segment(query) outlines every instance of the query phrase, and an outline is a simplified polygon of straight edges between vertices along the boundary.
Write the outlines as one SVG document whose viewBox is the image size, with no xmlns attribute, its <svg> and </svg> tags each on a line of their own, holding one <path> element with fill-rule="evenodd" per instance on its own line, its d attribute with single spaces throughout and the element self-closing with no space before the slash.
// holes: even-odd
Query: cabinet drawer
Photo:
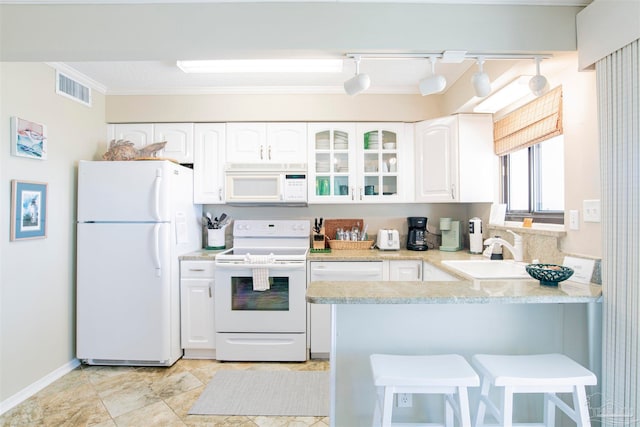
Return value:
<svg viewBox="0 0 640 427">
<path fill-rule="evenodd" d="M 214 261 L 181 261 L 181 270 L 180 270 L 182 278 L 214 278 L 214 273 L 215 265 Z"/>
</svg>

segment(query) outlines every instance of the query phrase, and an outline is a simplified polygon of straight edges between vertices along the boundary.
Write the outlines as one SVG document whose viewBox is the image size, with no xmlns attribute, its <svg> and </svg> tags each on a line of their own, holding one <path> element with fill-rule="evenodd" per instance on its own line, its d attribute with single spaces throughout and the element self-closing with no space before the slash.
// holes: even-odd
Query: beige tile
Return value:
<svg viewBox="0 0 640 427">
<path fill-rule="evenodd" d="M 162 401 L 128 412 L 122 416 L 115 417 L 115 422 L 118 427 L 160 426 L 167 427 L 183 427 L 187 425 Z"/>
<path fill-rule="evenodd" d="M 327 427 L 329 423 L 328 417 L 264 417 L 188 415 L 188 411 L 198 398 L 215 373 L 220 370 L 329 370 L 329 361 L 309 361 L 304 363 L 246 362 L 233 363 L 210 360 L 180 360 L 171 367 L 138 367 L 82 366 L 66 375 L 0 417 L 0 426 L 34 426 L 73 426 L 110 427 L 159 425 L 163 426 L 224 427 L 267 427 L 276 426 L 299 427 Z"/>
<path fill-rule="evenodd" d="M 161 378 L 152 382 L 151 389 L 162 399 L 166 399 L 183 393 L 190 390 L 201 387 L 203 384 L 200 380 L 189 372 L 184 371 L 176 373 L 173 375 Z"/>
<path fill-rule="evenodd" d="M 249 417 L 239 416 L 214 416 L 190 415 L 185 420 L 185 424 L 190 427 L 258 427 Z"/>
<path fill-rule="evenodd" d="M 111 416 L 115 418 L 130 411 L 142 408 L 162 400 L 153 392 L 150 381 L 142 379 L 135 371 L 128 375 L 121 376 L 107 385 L 105 381 L 101 385 L 102 390 L 99 394 Z"/>
<path fill-rule="evenodd" d="M 258 427 L 308 427 L 317 425 L 321 427 L 321 424 L 316 424 L 323 418 L 319 417 L 271 417 L 262 416 L 258 417 L 254 417 L 253 420 Z"/>
</svg>

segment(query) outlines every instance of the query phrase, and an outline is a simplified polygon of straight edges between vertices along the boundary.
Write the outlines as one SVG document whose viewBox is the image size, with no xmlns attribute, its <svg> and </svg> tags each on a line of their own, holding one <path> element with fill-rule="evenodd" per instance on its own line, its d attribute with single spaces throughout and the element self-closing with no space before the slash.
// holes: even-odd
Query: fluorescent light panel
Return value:
<svg viewBox="0 0 640 427">
<path fill-rule="evenodd" d="M 177 61 L 177 66 L 186 73 L 338 73 L 342 72 L 343 64 L 343 59 L 251 59 L 241 60 L 206 60 L 184 61 Z"/>
<path fill-rule="evenodd" d="M 520 100 L 526 96 L 531 94 L 528 84 L 532 76 L 528 75 L 524 75 L 515 79 L 491 95 L 481 102 L 474 108 L 474 112 L 494 113 Z"/>
</svg>

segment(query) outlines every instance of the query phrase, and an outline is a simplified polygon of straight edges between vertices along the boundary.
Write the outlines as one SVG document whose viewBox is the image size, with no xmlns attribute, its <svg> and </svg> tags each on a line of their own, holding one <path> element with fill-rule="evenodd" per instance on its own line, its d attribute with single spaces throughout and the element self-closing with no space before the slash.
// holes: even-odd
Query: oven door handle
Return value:
<svg viewBox="0 0 640 427">
<path fill-rule="evenodd" d="M 265 268 L 277 270 L 303 270 L 306 268 L 306 264 L 304 263 L 280 264 L 273 263 L 257 264 L 250 264 L 240 263 L 236 264 L 230 263 L 222 263 L 216 264 L 216 269 L 222 270 L 227 269 L 233 270 L 242 269 L 246 269 Z"/>
</svg>

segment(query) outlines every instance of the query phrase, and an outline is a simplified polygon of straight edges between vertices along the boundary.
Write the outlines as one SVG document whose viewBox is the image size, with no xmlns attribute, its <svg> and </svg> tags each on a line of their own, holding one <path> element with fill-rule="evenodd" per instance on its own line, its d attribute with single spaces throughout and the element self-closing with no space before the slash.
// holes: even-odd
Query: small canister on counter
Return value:
<svg viewBox="0 0 640 427">
<path fill-rule="evenodd" d="M 479 217 L 474 217 L 469 220 L 470 249 L 470 252 L 474 254 L 480 254 L 483 252 L 482 221 Z"/>
</svg>

